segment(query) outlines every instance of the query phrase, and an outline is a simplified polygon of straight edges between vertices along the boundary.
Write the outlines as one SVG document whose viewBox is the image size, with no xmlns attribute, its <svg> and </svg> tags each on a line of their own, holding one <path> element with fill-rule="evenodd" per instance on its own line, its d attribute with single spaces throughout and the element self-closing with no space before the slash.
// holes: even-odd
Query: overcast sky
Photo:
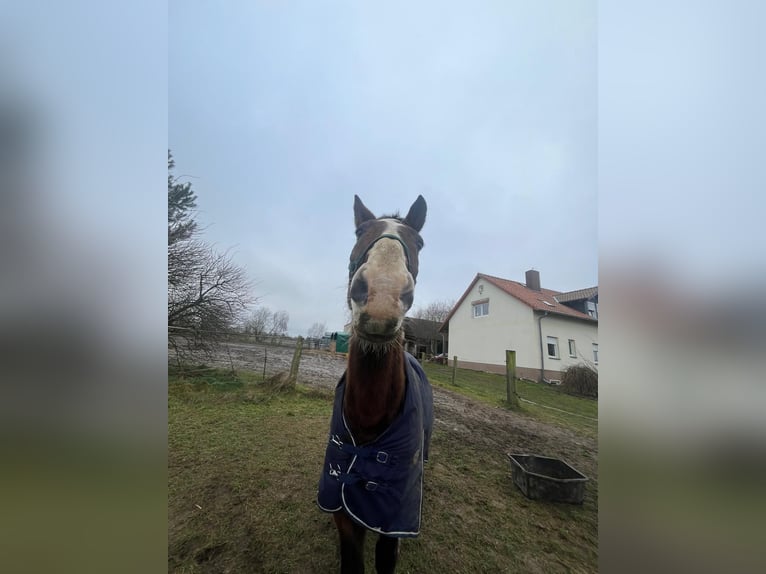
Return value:
<svg viewBox="0 0 766 574">
<path fill-rule="evenodd" d="M 234 257 L 258 283 L 255 290 L 264 306 L 289 311 L 291 334 L 303 334 L 315 322 L 324 322 L 329 330 L 343 329 L 348 257 L 354 242 L 353 197 L 356 193 L 375 214 L 399 210 L 404 214 L 420 193 L 429 207 L 414 308 L 439 299 L 458 299 L 478 271 L 524 282 L 525 269 L 540 270 L 542 286 L 563 291 L 597 285 L 597 41 L 595 1 L 562 2 L 412 3 L 302 3 L 299 10 L 289 3 L 171 3 L 169 17 L 169 144 L 176 161 L 176 173 L 194 184 L 205 238 L 223 249 L 233 248 Z"/>
<path fill-rule="evenodd" d="M 723 290 L 766 282 L 763 176 L 766 86 L 762 27 L 766 5 L 756 0 L 714 2 L 648 0 L 640 5 L 600 2 L 560 2 L 366 3 L 264 2 L 171 2 L 169 10 L 152 0 L 102 6 L 93 0 L 62 3 L 35 1 L 11 4 L 1 19 L 2 88 L 38 110 L 48 153 L 36 155 L 45 184 L 29 197 L 30 212 L 50 219 L 45 225 L 25 224 L 40 244 L 78 252 L 51 232 L 56 225 L 95 253 L 77 262 L 108 265 L 112 272 L 81 274 L 115 279 L 98 293 L 122 292 L 118 325 L 143 317 L 158 322 L 159 343 L 164 346 L 166 291 L 165 148 L 173 148 L 179 169 L 195 185 L 206 238 L 234 255 L 258 284 L 255 292 L 269 308 L 289 310 L 291 333 L 304 333 L 315 320 L 340 329 L 344 319 L 347 260 L 353 238 L 352 201 L 357 192 L 374 212 L 406 210 L 420 192 L 430 203 L 415 306 L 460 296 L 477 271 L 523 281 L 525 269 L 538 268 L 544 286 L 565 291 L 597 284 L 597 251 L 603 274 L 607 255 L 622 262 L 648 262 L 647 282 L 655 268 L 671 267 L 682 290 L 710 285 Z"/>
</svg>

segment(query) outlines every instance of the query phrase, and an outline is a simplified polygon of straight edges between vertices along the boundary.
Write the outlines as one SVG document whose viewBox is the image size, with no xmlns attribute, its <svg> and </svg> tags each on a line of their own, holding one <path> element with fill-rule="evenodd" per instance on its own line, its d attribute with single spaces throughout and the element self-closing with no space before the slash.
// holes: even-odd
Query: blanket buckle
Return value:
<svg viewBox="0 0 766 574">
<path fill-rule="evenodd" d="M 334 478 L 339 478 L 341 474 L 341 468 L 339 464 L 334 468 L 332 463 L 329 463 L 329 475 Z"/>
<path fill-rule="evenodd" d="M 341 441 L 338 435 L 335 434 L 330 437 L 330 442 L 334 444 L 340 448 L 345 444 Z"/>
</svg>

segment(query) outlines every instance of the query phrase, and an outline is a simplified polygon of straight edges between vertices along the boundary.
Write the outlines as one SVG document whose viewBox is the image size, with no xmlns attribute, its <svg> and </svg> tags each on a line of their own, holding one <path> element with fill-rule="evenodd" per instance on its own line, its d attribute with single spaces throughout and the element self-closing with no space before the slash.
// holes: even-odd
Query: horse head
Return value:
<svg viewBox="0 0 766 574">
<path fill-rule="evenodd" d="M 357 338 L 373 347 L 385 345 L 398 339 L 405 315 L 412 305 L 418 270 L 418 255 L 423 246 L 423 241 L 419 233 L 425 222 L 427 207 L 423 196 L 418 196 L 404 219 L 396 215 L 377 217 L 355 195 L 354 210 L 357 242 L 351 252 L 349 269 L 348 304 L 352 312 L 352 331 Z"/>
</svg>

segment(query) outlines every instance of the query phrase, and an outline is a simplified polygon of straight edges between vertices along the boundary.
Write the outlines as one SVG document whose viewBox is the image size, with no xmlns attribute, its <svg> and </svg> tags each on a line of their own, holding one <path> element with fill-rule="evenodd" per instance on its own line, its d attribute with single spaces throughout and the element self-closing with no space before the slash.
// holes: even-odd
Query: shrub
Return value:
<svg viewBox="0 0 766 574">
<path fill-rule="evenodd" d="M 596 370 L 586 365 L 575 365 L 567 368 L 564 372 L 562 379 L 561 387 L 563 391 L 569 394 L 593 398 L 598 398 L 598 374 Z"/>
</svg>

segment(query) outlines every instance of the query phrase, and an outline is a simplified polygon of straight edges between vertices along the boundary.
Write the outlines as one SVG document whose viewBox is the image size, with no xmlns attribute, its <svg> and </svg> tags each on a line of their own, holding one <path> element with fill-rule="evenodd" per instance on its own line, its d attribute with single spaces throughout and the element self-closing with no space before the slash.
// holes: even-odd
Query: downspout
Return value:
<svg viewBox="0 0 766 574">
<path fill-rule="evenodd" d="M 543 315 L 540 316 L 538 320 L 539 338 L 540 347 L 541 355 L 541 378 L 540 382 L 545 382 L 544 373 L 544 349 L 542 335 L 542 330 L 541 323 L 542 319 L 543 319 L 549 315 L 549 311 L 545 311 Z"/>
</svg>

